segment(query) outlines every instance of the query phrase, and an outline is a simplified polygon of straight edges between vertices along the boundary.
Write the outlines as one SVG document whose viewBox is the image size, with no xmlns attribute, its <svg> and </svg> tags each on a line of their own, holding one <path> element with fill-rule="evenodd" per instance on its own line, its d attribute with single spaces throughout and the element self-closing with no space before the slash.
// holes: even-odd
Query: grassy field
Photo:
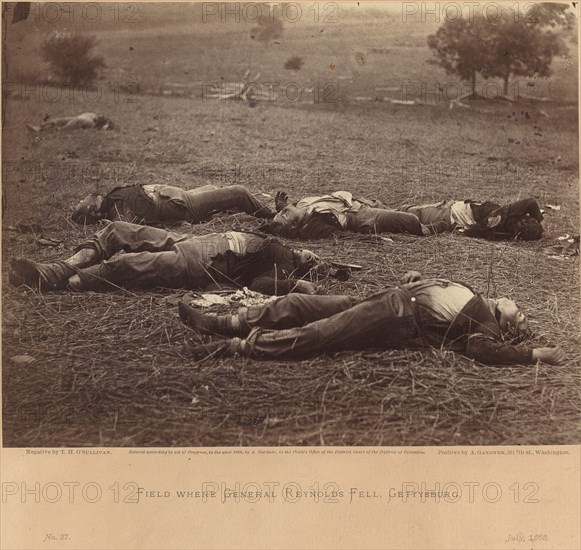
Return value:
<svg viewBox="0 0 581 550">
<path fill-rule="evenodd" d="M 425 62 L 430 56 L 424 40 L 431 28 L 346 17 L 312 39 L 313 24 L 287 27 L 280 44 L 261 49 L 247 39 L 248 25 L 187 28 L 187 21 L 96 31 L 109 66 L 98 102 L 39 86 L 27 101 L 16 92 L 6 99 L 3 138 L 3 438 L 7 446 L 334 445 L 558 444 L 579 442 L 579 259 L 552 259 L 542 252 L 560 236 L 579 232 L 577 106 L 570 103 L 577 93 L 576 56 L 555 61 L 555 76 L 539 84 L 539 95 L 552 97 L 552 103 L 471 102 L 471 109 L 448 109 L 448 102 L 408 106 L 354 100 L 358 96 L 374 96 L 378 87 L 391 87 L 395 98 L 405 84 L 445 82 L 448 77 Z M 536 243 L 494 243 L 445 234 L 422 239 L 396 234 L 390 242 L 362 236 L 305 244 L 324 258 L 361 263 L 365 268 L 346 282 L 322 280 L 323 292 L 364 296 L 395 282 L 409 268 L 431 275 L 464 280 L 487 296 L 513 296 L 532 320 L 534 345 L 561 344 L 568 356 L 562 366 L 485 366 L 440 350 L 344 352 L 293 362 L 246 361 L 241 358 L 196 362 L 189 357 L 189 346 L 203 341 L 180 324 L 172 291 L 161 289 L 146 293 L 39 293 L 7 286 L 7 266 L 11 257 L 25 256 L 41 260 L 66 257 L 90 231 L 69 223 L 70 207 L 84 194 L 133 183 L 165 183 L 187 188 L 206 183 L 242 183 L 255 192 L 288 191 L 291 196 L 347 189 L 395 207 L 407 202 L 459 198 L 489 199 L 506 202 L 530 195 L 561 210 L 546 212 L 545 237 Z M 243 102 L 207 100 L 200 96 L 202 83 L 239 79 L 247 68 L 261 71 L 260 82 L 297 82 L 306 89 L 318 83 L 337 82 L 340 101 L 287 101 L 280 96 L 252 107 Z M 25 132 L 25 123 L 37 124 L 46 115 L 72 114 L 85 111 L 107 112 L 118 126 L 113 132 L 75 132 L 36 137 Z M 187 84 L 197 91 L 189 98 L 136 95 L 129 97 L 109 91 L 115 83 L 138 82 L 143 89 L 166 82 Z M 183 230 L 197 234 L 258 226 L 250 216 L 232 213 Z M 7 229 L 21 220 L 42 224 L 44 236 L 63 241 L 56 249 L 37 245 L 34 237 Z M 13 60 L 34 62 L 36 53 L 15 35 Z M 290 75 L 281 65 L 293 54 L 304 56 L 306 67 Z M 36 361 L 22 366 L 10 358 L 29 353 Z M 18 83 L 20 62 L 9 67 Z"/>
</svg>

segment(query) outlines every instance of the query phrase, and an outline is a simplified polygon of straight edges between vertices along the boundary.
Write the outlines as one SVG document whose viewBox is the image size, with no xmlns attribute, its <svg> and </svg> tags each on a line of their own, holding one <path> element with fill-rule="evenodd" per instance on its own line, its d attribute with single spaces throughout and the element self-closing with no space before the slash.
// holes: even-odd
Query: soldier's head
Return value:
<svg viewBox="0 0 581 550">
<path fill-rule="evenodd" d="M 543 229 L 542 224 L 534 218 L 527 214 L 525 217 L 523 217 L 517 225 L 518 236 L 522 239 L 528 241 L 534 240 L 538 240 L 542 237 Z"/>
<path fill-rule="evenodd" d="M 321 261 L 319 256 L 307 249 L 294 249 L 293 252 L 295 263 L 298 267 L 313 267 Z"/>
<path fill-rule="evenodd" d="M 308 215 L 307 209 L 291 205 L 288 205 L 275 215 L 271 223 L 274 228 L 278 228 L 282 230 L 292 230 L 297 228 L 304 222 Z"/>
<path fill-rule="evenodd" d="M 82 224 L 94 224 L 105 217 L 105 213 L 102 212 L 103 198 L 100 194 L 90 194 L 78 203 L 73 210 L 72 219 L 75 223 Z"/>
<path fill-rule="evenodd" d="M 509 334 L 513 336 L 525 336 L 529 331 L 529 325 L 528 320 L 525 315 L 514 301 L 504 297 L 495 300 L 495 315 L 498 323 L 503 333 Z"/>
<path fill-rule="evenodd" d="M 114 126 L 111 120 L 107 116 L 100 114 L 99 114 L 95 120 L 95 127 L 98 129 L 110 130 L 114 128 Z"/>
<path fill-rule="evenodd" d="M 306 249 L 292 249 L 293 264 L 295 265 L 294 277 L 303 277 L 309 274 L 313 274 L 315 269 L 321 262 L 320 257 L 311 251 Z"/>
</svg>

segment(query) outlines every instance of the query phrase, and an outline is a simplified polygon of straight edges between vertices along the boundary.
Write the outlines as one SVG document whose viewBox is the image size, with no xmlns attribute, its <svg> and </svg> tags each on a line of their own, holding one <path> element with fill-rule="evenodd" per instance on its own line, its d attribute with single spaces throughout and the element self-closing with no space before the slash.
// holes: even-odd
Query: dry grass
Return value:
<svg viewBox="0 0 581 550">
<path fill-rule="evenodd" d="M 254 108 L 235 103 L 139 96 L 131 105 L 105 94 L 98 104 L 7 100 L 3 158 L 4 163 L 3 304 L 3 437 L 7 446 L 340 445 L 558 444 L 579 442 L 579 259 L 551 260 L 540 250 L 565 233 L 579 232 L 577 110 L 544 103 L 545 118 L 537 105 L 476 104 L 469 110 L 447 110 L 447 105 L 405 107 L 349 102 L 349 91 L 341 104 L 260 104 Z M 67 256 L 93 229 L 73 226 L 68 220 L 69 207 L 82 195 L 132 183 L 166 183 L 186 188 L 206 183 L 237 183 L 272 194 L 282 188 L 294 196 L 344 189 L 394 205 L 453 197 L 508 201 L 531 194 L 544 204 L 561 204 L 561 211 L 546 214 L 546 236 L 539 243 L 494 243 L 450 235 L 422 238 L 400 235 L 389 242 L 370 236 L 349 235 L 337 241 L 302 243 L 325 258 L 364 265 L 349 281 L 323 280 L 324 293 L 346 293 L 362 297 L 393 283 L 408 269 L 467 282 L 486 296 L 513 296 L 531 317 L 535 345 L 561 344 L 568 357 L 563 366 L 484 366 L 442 350 L 374 350 L 324 355 L 303 361 L 246 361 L 241 358 L 194 362 L 188 349 L 202 340 L 182 326 L 165 290 L 103 294 L 39 293 L 6 285 L 6 261 L 21 254 L 39 260 Z M 353 95 L 371 95 L 375 86 L 423 79 L 424 50 L 406 48 L 388 54 L 373 54 L 354 82 Z M 93 110 L 108 113 L 118 125 L 114 132 L 72 132 L 35 140 L 22 129 L 49 114 L 55 116 Z M 351 47 L 353 37 L 326 29 L 325 49 L 305 67 L 307 80 L 335 78 L 319 72 L 334 61 L 337 44 Z M 223 215 L 208 223 L 186 229 L 196 234 L 258 226 L 249 216 Z M 38 247 L 33 237 L 5 230 L 20 220 L 41 222 L 46 236 L 64 241 L 58 249 Z M 143 47 L 159 47 L 146 33 L 139 43 L 110 35 L 103 43 L 116 52 L 148 58 Z M 229 60 L 224 57 L 216 67 L 208 56 L 195 79 L 215 81 Z M 265 79 L 277 77 L 277 49 L 264 52 Z M 578 88 L 573 74 L 560 67 L 555 81 L 568 90 Z M 36 362 L 19 366 L 9 358 L 28 353 Z M 369 47 L 385 47 L 384 26 Z M 384 78 L 381 69 L 393 65 L 393 71 Z M 151 79 L 162 81 L 167 75 L 150 74 Z M 406 55 L 418 56 L 418 63 L 410 63 Z"/>
<path fill-rule="evenodd" d="M 60 445 L 170 446 L 227 445 L 385 445 L 551 443 L 573 443 L 578 437 L 580 406 L 579 397 L 577 296 L 570 291 L 577 286 L 577 262 L 556 262 L 546 259 L 531 245 L 497 244 L 446 235 L 425 239 L 394 235 L 393 244 L 372 237 L 347 237 L 338 242 L 309 243 L 322 257 L 361 262 L 365 268 L 346 282 L 323 280 L 324 292 L 365 295 L 397 281 L 404 268 L 420 268 L 429 275 L 448 276 L 467 281 L 491 296 L 507 293 L 518 296 L 530 315 L 539 335 L 532 343 L 561 342 L 568 354 L 568 362 L 558 368 L 544 365 L 504 367 L 482 366 L 449 352 L 405 350 L 336 353 L 302 361 L 192 360 L 187 349 L 202 340 L 180 324 L 175 308 L 166 299 L 170 292 L 97 294 L 37 293 L 31 290 L 8 289 L 4 296 L 4 348 L 7 355 L 29 352 L 37 361 L 24 367 L 4 358 L 4 438 L 7 445 L 45 446 Z M 223 216 L 197 228 L 202 233 L 236 225 L 250 229 L 257 223 L 245 215 Z M 450 256 L 461 260 L 450 266 Z"/>
</svg>

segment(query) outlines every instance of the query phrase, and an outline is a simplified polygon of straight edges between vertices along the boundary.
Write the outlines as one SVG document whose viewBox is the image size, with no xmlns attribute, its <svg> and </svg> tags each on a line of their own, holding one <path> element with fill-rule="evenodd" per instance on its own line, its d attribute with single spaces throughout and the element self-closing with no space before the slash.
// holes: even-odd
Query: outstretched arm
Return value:
<svg viewBox="0 0 581 550">
<path fill-rule="evenodd" d="M 499 343 L 492 338 L 479 334 L 475 334 L 469 338 L 467 346 L 466 355 L 482 363 L 489 364 L 529 364 L 539 361 L 550 364 L 556 365 L 562 363 L 565 359 L 565 355 L 563 351 L 560 347 L 528 348 L 522 346 Z"/>
<path fill-rule="evenodd" d="M 532 349 L 516 345 L 504 344 L 499 342 L 493 338 L 480 334 L 475 334 L 469 337 L 466 349 L 466 355 L 482 363 L 487 364 L 509 365 L 510 364 L 530 364 L 534 362 Z"/>
</svg>

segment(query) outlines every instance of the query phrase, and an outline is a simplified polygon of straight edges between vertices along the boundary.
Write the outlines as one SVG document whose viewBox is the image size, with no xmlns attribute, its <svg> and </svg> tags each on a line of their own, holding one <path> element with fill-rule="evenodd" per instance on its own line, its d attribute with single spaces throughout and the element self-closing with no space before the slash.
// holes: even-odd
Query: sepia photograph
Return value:
<svg viewBox="0 0 581 550">
<path fill-rule="evenodd" d="M 2 3 L 2 435 L 3 448 L 407 447 L 579 445 L 581 422 L 580 376 L 578 7 L 575 3 L 314 2 L 278 3 L 60 3 Z"/>
</svg>

